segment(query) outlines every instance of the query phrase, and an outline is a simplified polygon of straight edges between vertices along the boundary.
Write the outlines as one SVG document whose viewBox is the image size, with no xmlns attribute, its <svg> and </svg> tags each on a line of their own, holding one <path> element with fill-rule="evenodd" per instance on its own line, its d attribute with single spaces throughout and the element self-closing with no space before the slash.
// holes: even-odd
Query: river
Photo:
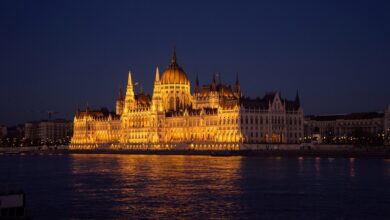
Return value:
<svg viewBox="0 0 390 220">
<path fill-rule="evenodd" d="M 0 155 L 0 185 L 10 187 L 21 188 L 27 193 L 26 210 L 28 217 L 35 219 L 65 219 L 84 218 L 101 219 L 138 218 L 163 219 L 172 217 L 194 219 L 222 218 L 235 219 L 239 218 L 252 219 L 390 219 L 390 160 L 383 159 L 345 158 L 261 157 L 247 157 L 233 156 L 227 157 L 193 156 L 142 155 L 77 154 L 44 154 L 40 155 Z"/>
</svg>

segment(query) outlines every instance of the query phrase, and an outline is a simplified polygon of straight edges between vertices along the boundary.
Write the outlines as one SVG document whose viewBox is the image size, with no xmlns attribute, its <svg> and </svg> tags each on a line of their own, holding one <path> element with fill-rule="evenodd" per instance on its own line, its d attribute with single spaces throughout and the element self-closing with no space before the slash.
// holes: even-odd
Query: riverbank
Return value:
<svg viewBox="0 0 390 220">
<path fill-rule="evenodd" d="M 0 155 L 26 155 L 49 154 L 125 154 L 148 155 L 188 155 L 211 156 L 219 157 L 220 156 L 235 156 L 258 157 L 313 157 L 336 158 L 367 158 L 390 159 L 390 147 L 374 147 L 372 148 L 362 148 L 348 149 L 334 150 L 324 149 L 320 150 L 316 149 L 286 150 L 274 149 L 262 150 L 250 150 L 228 151 L 218 151 L 206 150 L 202 151 L 188 150 L 106 150 L 102 149 L 88 150 L 82 150 L 56 149 L 51 148 L 42 150 L 18 151 L 0 151 Z"/>
</svg>

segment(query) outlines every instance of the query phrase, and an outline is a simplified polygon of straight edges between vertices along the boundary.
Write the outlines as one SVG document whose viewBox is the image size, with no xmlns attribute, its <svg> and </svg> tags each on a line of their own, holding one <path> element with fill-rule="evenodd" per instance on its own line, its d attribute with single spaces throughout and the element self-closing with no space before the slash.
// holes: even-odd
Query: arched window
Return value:
<svg viewBox="0 0 390 220">
<path fill-rule="evenodd" d="M 180 105 L 180 102 L 179 97 L 176 97 L 176 109 L 179 109 Z"/>
<path fill-rule="evenodd" d="M 172 111 L 174 108 L 174 98 L 172 97 L 170 97 L 169 103 L 169 107 Z"/>
</svg>

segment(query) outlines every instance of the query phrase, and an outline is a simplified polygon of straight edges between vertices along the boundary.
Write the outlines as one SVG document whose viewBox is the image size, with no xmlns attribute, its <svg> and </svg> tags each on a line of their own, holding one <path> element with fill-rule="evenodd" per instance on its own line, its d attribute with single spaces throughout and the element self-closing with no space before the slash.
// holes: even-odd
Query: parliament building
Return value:
<svg viewBox="0 0 390 220">
<path fill-rule="evenodd" d="M 157 66 L 155 73 L 153 92 L 151 96 L 147 94 L 142 90 L 136 95 L 131 72 L 129 71 L 126 91 L 124 97 L 120 89 L 116 104 L 116 112 L 110 112 L 105 109 L 94 111 L 87 107 L 84 111 L 77 110 L 74 120 L 74 133 L 70 144 L 70 149 L 116 149 L 143 150 L 154 149 L 223 150 L 241 150 L 245 144 L 300 143 L 303 139 L 303 112 L 297 92 L 295 100 L 289 100 L 282 98 L 279 92 L 269 93 L 261 98 L 249 98 L 242 95 L 240 83 L 237 75 L 235 85 L 226 85 L 214 74 L 211 83 L 206 85 L 200 85 L 197 76 L 193 93 L 191 93 L 191 84 L 183 68 L 177 62 L 176 54 L 174 50 L 171 62 L 161 75 Z"/>
</svg>

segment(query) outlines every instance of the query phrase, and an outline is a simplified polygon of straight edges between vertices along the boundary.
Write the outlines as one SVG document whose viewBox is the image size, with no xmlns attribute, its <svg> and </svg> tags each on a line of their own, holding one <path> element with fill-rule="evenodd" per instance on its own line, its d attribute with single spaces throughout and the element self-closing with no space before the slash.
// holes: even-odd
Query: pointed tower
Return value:
<svg viewBox="0 0 390 220">
<path fill-rule="evenodd" d="M 295 102 L 299 107 L 300 105 L 300 99 L 298 89 L 296 92 Z"/>
<path fill-rule="evenodd" d="M 156 83 L 156 82 L 160 82 L 160 75 L 158 65 L 156 65 L 155 78 L 155 85 Z"/>
<path fill-rule="evenodd" d="M 77 115 L 81 114 L 80 113 L 80 109 L 79 105 L 77 105 L 76 114 Z"/>
<path fill-rule="evenodd" d="M 212 91 L 216 91 L 216 75 L 214 72 L 212 83 Z"/>
<path fill-rule="evenodd" d="M 119 88 L 119 89 L 117 101 L 123 100 L 122 87 Z"/>
<path fill-rule="evenodd" d="M 128 76 L 128 82 L 126 90 L 125 103 L 125 111 L 130 109 L 134 106 L 135 102 L 134 88 L 133 87 L 131 71 L 129 69 Z"/>
<path fill-rule="evenodd" d="M 238 97 L 240 98 L 241 96 L 241 90 L 239 80 L 238 73 L 236 73 L 236 78 L 235 87 L 235 91 Z"/>
<path fill-rule="evenodd" d="M 120 87 L 117 100 L 116 101 L 116 113 L 117 115 L 121 115 L 123 112 L 124 105 L 124 101 L 123 97 L 122 88 Z"/>
<path fill-rule="evenodd" d="M 161 90 L 160 85 L 161 85 L 159 69 L 157 65 L 156 67 L 155 76 L 155 80 L 154 84 L 152 100 L 152 108 L 155 110 L 160 111 L 158 112 L 162 111 L 162 105 Z"/>
<path fill-rule="evenodd" d="M 85 111 L 87 115 L 90 111 L 89 103 L 87 101 L 86 106 L 86 111 Z"/>
<path fill-rule="evenodd" d="M 195 94 L 198 94 L 200 91 L 199 87 L 199 83 L 198 74 L 196 75 L 195 88 L 194 90 Z"/>
</svg>

